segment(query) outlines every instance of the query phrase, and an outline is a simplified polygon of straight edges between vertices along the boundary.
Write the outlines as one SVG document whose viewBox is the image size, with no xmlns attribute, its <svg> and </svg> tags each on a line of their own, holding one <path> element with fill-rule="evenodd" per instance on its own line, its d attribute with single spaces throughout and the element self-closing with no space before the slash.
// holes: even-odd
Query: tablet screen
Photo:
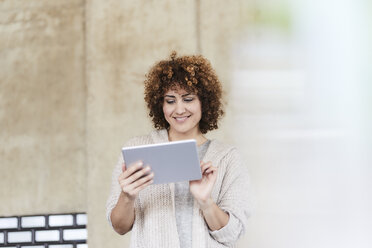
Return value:
<svg viewBox="0 0 372 248">
<path fill-rule="evenodd" d="M 163 143 L 129 147 L 123 147 L 122 150 L 124 160 L 127 166 L 139 160 L 143 161 L 144 166 L 149 165 L 154 173 L 154 184 L 177 182 L 202 179 L 200 164 L 197 152 L 196 141 L 194 140 L 184 140 L 182 141 L 178 141 Z"/>
</svg>

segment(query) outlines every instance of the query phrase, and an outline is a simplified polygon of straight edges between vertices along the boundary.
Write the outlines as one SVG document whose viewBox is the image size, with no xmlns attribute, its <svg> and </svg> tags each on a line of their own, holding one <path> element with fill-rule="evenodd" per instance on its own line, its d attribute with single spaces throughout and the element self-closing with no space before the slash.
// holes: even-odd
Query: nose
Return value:
<svg viewBox="0 0 372 248">
<path fill-rule="evenodd" d="M 177 115 L 180 115 L 186 112 L 185 106 L 184 105 L 182 101 L 181 102 L 177 102 L 176 106 L 176 110 L 175 111 Z"/>
</svg>

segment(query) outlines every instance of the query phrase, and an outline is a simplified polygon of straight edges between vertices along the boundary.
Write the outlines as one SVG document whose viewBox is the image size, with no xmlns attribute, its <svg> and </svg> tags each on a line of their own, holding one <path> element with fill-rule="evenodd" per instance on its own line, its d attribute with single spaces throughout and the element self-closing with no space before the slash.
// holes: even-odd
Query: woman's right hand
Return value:
<svg viewBox="0 0 372 248">
<path fill-rule="evenodd" d="M 129 199 L 134 200 L 139 192 L 143 189 L 149 185 L 153 183 L 154 172 L 149 173 L 152 169 L 148 166 L 143 167 L 143 163 L 141 160 L 130 165 L 127 170 L 125 163 L 122 164 L 122 172 L 118 179 L 120 186 L 123 192 Z"/>
</svg>

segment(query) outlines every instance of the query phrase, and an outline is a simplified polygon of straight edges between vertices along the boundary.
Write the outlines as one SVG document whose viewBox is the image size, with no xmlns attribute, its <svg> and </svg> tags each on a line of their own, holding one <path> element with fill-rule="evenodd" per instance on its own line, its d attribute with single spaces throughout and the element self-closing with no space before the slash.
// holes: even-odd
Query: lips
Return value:
<svg viewBox="0 0 372 248">
<path fill-rule="evenodd" d="M 185 116 L 181 117 L 172 117 L 178 122 L 183 122 L 187 120 L 190 116 Z"/>
</svg>

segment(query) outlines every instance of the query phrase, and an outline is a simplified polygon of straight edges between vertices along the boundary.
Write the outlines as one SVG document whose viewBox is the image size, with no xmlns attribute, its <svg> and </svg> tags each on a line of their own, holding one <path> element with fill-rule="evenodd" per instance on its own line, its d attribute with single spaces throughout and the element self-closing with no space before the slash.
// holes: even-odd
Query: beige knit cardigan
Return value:
<svg viewBox="0 0 372 248">
<path fill-rule="evenodd" d="M 249 199 L 249 180 L 246 168 L 243 164 L 237 150 L 233 147 L 214 140 L 212 140 L 204 157 L 203 161 L 211 161 L 213 165 L 218 167 L 217 178 L 211 196 L 218 206 L 234 218 L 229 218 L 228 224 L 219 230 L 213 231 L 209 230 L 204 219 L 201 211 L 196 201 L 194 201 L 192 224 L 192 248 L 219 247 L 233 247 L 238 238 L 244 233 L 250 212 Z M 167 184 L 151 185 L 140 192 L 135 202 L 135 220 L 132 229 L 130 248 L 176 248 L 180 247 L 176 224 L 174 196 L 174 183 Z M 110 215 L 118 200 L 121 190 L 118 179 L 121 172 L 122 156 L 120 156 L 118 163 L 115 168 L 112 175 L 112 181 L 111 192 L 106 205 L 106 212 L 108 220 L 111 225 Z M 166 130 L 154 131 L 148 135 L 136 137 L 127 142 L 124 146 L 130 146 L 168 142 L 168 135 Z"/>
</svg>

